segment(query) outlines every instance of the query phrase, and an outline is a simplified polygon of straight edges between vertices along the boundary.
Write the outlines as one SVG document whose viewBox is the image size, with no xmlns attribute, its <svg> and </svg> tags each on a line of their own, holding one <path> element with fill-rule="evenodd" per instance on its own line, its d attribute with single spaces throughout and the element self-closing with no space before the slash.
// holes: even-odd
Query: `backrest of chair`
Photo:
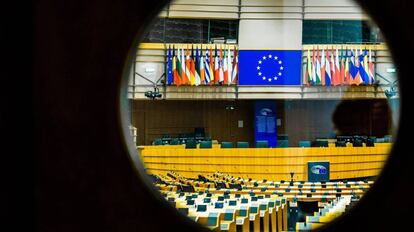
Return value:
<svg viewBox="0 0 414 232">
<path fill-rule="evenodd" d="M 249 148 L 249 143 L 248 142 L 240 141 L 241 142 L 237 142 L 237 148 Z"/>
<path fill-rule="evenodd" d="M 232 212 L 225 212 L 224 219 L 224 221 L 233 221 L 233 217 L 234 213 Z"/>
<path fill-rule="evenodd" d="M 153 145 L 163 145 L 162 139 L 158 138 L 159 139 L 155 139 L 153 143 Z"/>
<path fill-rule="evenodd" d="M 243 217 L 246 216 L 247 216 L 247 209 L 240 209 L 239 211 L 239 215 Z"/>
<path fill-rule="evenodd" d="M 324 140 L 318 140 L 316 141 L 314 146 L 317 147 L 328 147 L 329 144 L 328 141 Z"/>
<path fill-rule="evenodd" d="M 212 142 L 210 141 L 201 141 L 200 144 L 200 148 L 203 149 L 208 148 L 212 148 Z"/>
<path fill-rule="evenodd" d="M 311 142 L 306 140 L 303 140 L 299 141 L 298 145 L 300 146 L 298 147 L 311 147 Z"/>
<path fill-rule="evenodd" d="M 279 206 L 281 205 L 281 200 L 279 199 L 276 200 L 276 205 Z"/>
<path fill-rule="evenodd" d="M 205 212 L 207 209 L 207 205 L 203 204 L 199 204 L 198 206 L 197 204 L 197 210 L 195 211 L 200 212 Z"/>
<path fill-rule="evenodd" d="M 215 202 L 215 208 L 220 209 L 222 209 L 224 207 L 224 203 L 222 202 Z"/>
<path fill-rule="evenodd" d="M 233 143 L 231 142 L 222 142 L 221 144 L 221 148 L 233 148 Z"/>
<path fill-rule="evenodd" d="M 371 147 L 375 146 L 374 142 L 375 144 L 375 139 L 377 138 L 373 137 L 369 137 L 368 139 L 367 137 L 366 144 L 367 147 Z"/>
<path fill-rule="evenodd" d="M 354 139 L 353 144 L 352 142 L 353 146 L 354 147 L 362 147 L 363 145 L 363 141 L 360 139 Z"/>
<path fill-rule="evenodd" d="M 186 141 L 185 149 L 186 148 L 187 149 L 195 149 L 197 146 L 197 144 L 195 140 L 194 139 L 190 139 Z"/>
<path fill-rule="evenodd" d="M 258 213 L 258 207 L 256 206 L 251 206 L 250 208 L 250 212 L 253 213 Z"/>
<path fill-rule="evenodd" d="M 287 139 L 283 139 L 281 140 L 277 140 L 277 147 L 289 147 L 289 141 Z"/>
<path fill-rule="evenodd" d="M 174 138 L 170 141 L 170 145 L 179 145 L 180 143 L 179 139 L 178 138 Z"/>
<path fill-rule="evenodd" d="M 335 141 L 335 146 L 338 147 L 346 147 L 346 142 L 344 141 L 337 141 L 336 143 Z"/>
<path fill-rule="evenodd" d="M 267 148 L 269 147 L 268 142 L 267 140 L 259 140 L 257 141 L 256 142 L 256 148 Z"/>
<path fill-rule="evenodd" d="M 207 222 L 207 226 L 216 226 L 218 221 L 218 214 L 216 213 L 209 213 Z"/>
</svg>

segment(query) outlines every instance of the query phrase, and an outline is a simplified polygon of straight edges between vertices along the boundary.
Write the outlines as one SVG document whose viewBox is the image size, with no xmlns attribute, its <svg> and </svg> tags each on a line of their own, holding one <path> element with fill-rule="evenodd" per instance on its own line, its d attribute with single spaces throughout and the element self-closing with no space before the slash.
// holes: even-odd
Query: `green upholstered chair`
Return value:
<svg viewBox="0 0 414 232">
<path fill-rule="evenodd" d="M 311 147 L 311 142 L 310 141 L 302 140 L 300 141 L 299 142 L 299 147 Z"/>
<path fill-rule="evenodd" d="M 346 147 L 346 142 L 344 141 L 339 141 L 335 142 L 336 147 Z"/>
<path fill-rule="evenodd" d="M 287 139 L 278 139 L 277 142 L 277 147 L 289 147 L 289 144 Z"/>
<path fill-rule="evenodd" d="M 162 139 L 156 139 L 153 141 L 153 145 L 163 145 L 163 143 Z"/>
<path fill-rule="evenodd" d="M 256 206 L 251 206 L 250 209 L 250 213 L 254 213 L 252 214 L 258 213 L 258 207 Z"/>
<path fill-rule="evenodd" d="M 247 142 L 237 142 L 237 148 L 249 148 L 249 143 Z"/>
<path fill-rule="evenodd" d="M 222 142 L 221 144 L 221 148 L 233 148 L 233 143 L 231 142 Z"/>
<path fill-rule="evenodd" d="M 239 216 L 244 217 L 246 217 L 248 214 L 247 209 L 243 208 L 244 209 L 240 209 L 239 212 Z"/>
<path fill-rule="evenodd" d="M 363 145 L 363 141 L 360 139 L 355 139 L 353 142 L 353 147 L 362 147 Z"/>
<path fill-rule="evenodd" d="M 328 147 L 328 141 L 324 140 L 318 140 L 316 141 L 314 146 L 317 147 Z"/>
<path fill-rule="evenodd" d="M 385 135 L 384 138 L 384 142 L 392 142 L 392 135 Z"/>
<path fill-rule="evenodd" d="M 234 210 L 230 209 L 226 209 L 224 216 L 224 221 L 233 221 L 234 219 Z"/>
<path fill-rule="evenodd" d="M 212 212 L 208 214 L 207 225 L 206 225 L 208 228 L 212 230 L 216 230 L 219 226 L 219 214 L 215 212 Z"/>
<path fill-rule="evenodd" d="M 178 138 L 174 138 L 170 141 L 170 145 L 179 145 L 180 143 L 179 139 Z"/>
<path fill-rule="evenodd" d="M 200 144 L 200 149 L 211 148 L 212 148 L 212 141 L 201 141 Z"/>
<path fill-rule="evenodd" d="M 256 141 L 256 148 L 267 148 L 269 147 L 268 142 L 267 140 L 258 140 L 260 141 Z"/>
<path fill-rule="evenodd" d="M 186 141 L 185 149 L 186 148 L 187 149 L 195 149 L 197 146 L 197 144 L 195 140 L 194 139 L 190 139 Z"/>
<path fill-rule="evenodd" d="M 198 212 L 206 212 L 207 210 L 207 205 L 205 204 L 198 204 L 196 210 Z"/>
<path fill-rule="evenodd" d="M 373 137 L 369 137 L 366 141 L 366 145 L 367 147 L 371 147 L 375 146 L 375 139 L 377 138 Z"/>
</svg>

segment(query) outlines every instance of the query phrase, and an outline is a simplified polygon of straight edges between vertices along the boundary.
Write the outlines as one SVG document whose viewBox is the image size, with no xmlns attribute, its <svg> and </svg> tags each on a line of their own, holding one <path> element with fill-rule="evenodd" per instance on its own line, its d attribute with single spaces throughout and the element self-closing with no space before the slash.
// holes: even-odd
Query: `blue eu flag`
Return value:
<svg viewBox="0 0 414 232">
<path fill-rule="evenodd" d="M 301 67 L 302 50 L 240 50 L 239 57 L 239 85 L 292 85 L 290 86 L 301 85 Z"/>
</svg>

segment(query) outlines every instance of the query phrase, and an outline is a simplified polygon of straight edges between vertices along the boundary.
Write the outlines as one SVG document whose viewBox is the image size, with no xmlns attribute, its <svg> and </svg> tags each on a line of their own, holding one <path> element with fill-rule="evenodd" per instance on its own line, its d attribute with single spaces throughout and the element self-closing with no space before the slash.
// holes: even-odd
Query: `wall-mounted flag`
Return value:
<svg viewBox="0 0 414 232">
<path fill-rule="evenodd" d="M 301 85 L 301 67 L 302 50 L 297 50 L 239 50 L 239 85 Z"/>
<path fill-rule="evenodd" d="M 373 84 L 375 81 L 375 73 L 374 64 L 372 60 L 371 52 L 371 48 L 370 47 L 369 52 L 368 68 L 369 70 L 370 84 Z"/>
<path fill-rule="evenodd" d="M 232 75 L 232 81 L 231 79 L 232 84 L 237 84 L 238 80 L 238 71 L 239 67 L 238 62 L 238 52 L 236 47 L 234 50 L 233 60 Z"/>
<path fill-rule="evenodd" d="M 327 47 L 325 58 L 325 84 L 326 86 L 330 86 L 332 81 L 331 70 L 331 65 L 329 59 L 329 50 Z"/>
<path fill-rule="evenodd" d="M 172 53 L 170 45 L 168 48 L 167 59 L 167 84 L 170 85 L 173 83 L 173 60 Z"/>
<path fill-rule="evenodd" d="M 208 49 L 206 46 L 205 61 L 205 83 L 208 84 L 209 84 L 211 79 L 210 66 L 210 54 Z"/>
</svg>

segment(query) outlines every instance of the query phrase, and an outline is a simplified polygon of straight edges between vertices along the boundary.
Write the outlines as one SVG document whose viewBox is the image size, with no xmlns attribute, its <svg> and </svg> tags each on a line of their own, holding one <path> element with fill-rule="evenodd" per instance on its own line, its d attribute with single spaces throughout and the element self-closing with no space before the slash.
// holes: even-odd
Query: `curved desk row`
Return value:
<svg viewBox="0 0 414 232">
<path fill-rule="evenodd" d="M 275 180 L 291 180 L 290 172 L 294 172 L 294 181 L 307 181 L 307 162 L 312 161 L 330 161 L 330 180 L 354 178 L 369 177 L 378 175 L 382 168 L 389 154 L 392 144 L 388 143 L 369 147 L 348 147 L 300 148 L 296 147 L 282 148 L 236 148 L 222 149 L 218 148 L 206 149 L 183 149 L 183 146 L 142 146 L 138 147 L 140 157 L 149 173 L 166 175 L 169 171 L 174 171 L 186 177 L 192 178 L 196 178 L 200 175 L 211 175 L 216 172 L 226 173 L 235 176 L 245 178 Z"/>
</svg>

